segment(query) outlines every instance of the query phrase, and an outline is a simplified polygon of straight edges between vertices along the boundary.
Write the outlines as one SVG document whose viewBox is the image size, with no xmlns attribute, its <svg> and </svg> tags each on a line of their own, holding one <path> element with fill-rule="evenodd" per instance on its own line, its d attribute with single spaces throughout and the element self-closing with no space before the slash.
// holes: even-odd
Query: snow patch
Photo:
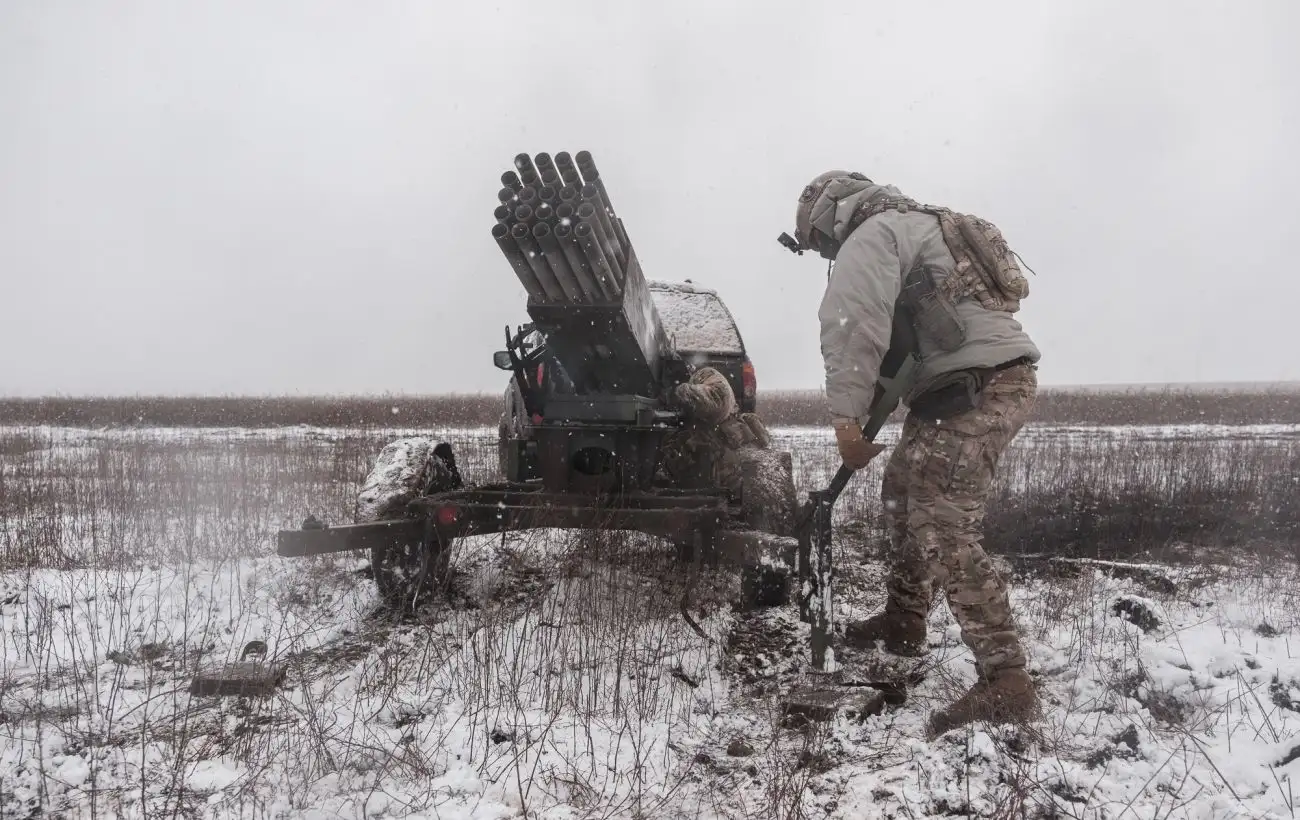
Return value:
<svg viewBox="0 0 1300 820">
<path fill-rule="evenodd" d="M 715 291 L 682 284 L 650 283 L 650 291 L 664 328 L 680 353 L 702 352 L 740 355 L 744 350 L 735 321 Z"/>
<path fill-rule="evenodd" d="M 416 497 L 429 482 L 432 470 L 436 468 L 433 451 L 438 443 L 433 439 L 421 437 L 408 437 L 391 442 L 385 446 L 377 458 L 373 468 L 366 478 L 358 495 L 356 516 L 358 523 L 378 521 L 399 513 L 409 501 Z"/>
</svg>

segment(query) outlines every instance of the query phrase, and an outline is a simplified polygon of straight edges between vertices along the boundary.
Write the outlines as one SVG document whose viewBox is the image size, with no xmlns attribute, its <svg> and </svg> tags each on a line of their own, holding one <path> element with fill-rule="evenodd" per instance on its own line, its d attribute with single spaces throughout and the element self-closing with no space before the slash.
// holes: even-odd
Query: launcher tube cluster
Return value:
<svg viewBox="0 0 1300 820">
<path fill-rule="evenodd" d="M 492 234 L 530 296 L 538 302 L 592 304 L 619 301 L 626 286 L 631 247 L 622 224 L 614 210 L 598 170 L 589 151 L 579 151 L 575 157 L 566 152 L 516 155 L 513 170 L 502 174 Z"/>
</svg>

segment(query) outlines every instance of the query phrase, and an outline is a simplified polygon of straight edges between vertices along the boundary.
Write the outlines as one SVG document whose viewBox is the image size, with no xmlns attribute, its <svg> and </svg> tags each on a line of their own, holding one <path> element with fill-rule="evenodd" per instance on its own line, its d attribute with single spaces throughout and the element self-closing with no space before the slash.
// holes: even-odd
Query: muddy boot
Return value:
<svg viewBox="0 0 1300 820">
<path fill-rule="evenodd" d="M 1038 700 L 1033 680 L 1023 668 L 1012 668 L 993 672 L 989 679 L 981 678 L 969 691 L 949 707 L 933 714 L 929 722 L 928 735 L 933 739 L 950 730 L 977 721 L 984 721 L 995 724 L 1012 723 L 1030 720 L 1037 716 Z"/>
<path fill-rule="evenodd" d="M 916 613 L 898 608 L 890 601 L 883 612 L 862 621 L 856 621 L 846 624 L 844 635 L 844 645 L 859 650 L 871 650 L 876 648 L 876 642 L 881 641 L 886 652 L 907 657 L 921 657 L 927 653 L 927 625 L 924 617 Z"/>
</svg>

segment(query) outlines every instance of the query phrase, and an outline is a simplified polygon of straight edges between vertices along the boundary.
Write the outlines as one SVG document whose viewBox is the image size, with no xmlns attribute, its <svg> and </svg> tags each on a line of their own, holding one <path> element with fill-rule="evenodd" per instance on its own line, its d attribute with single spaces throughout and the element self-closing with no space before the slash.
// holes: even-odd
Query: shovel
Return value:
<svg viewBox="0 0 1300 820">
<path fill-rule="evenodd" d="M 834 629 L 832 590 L 834 575 L 832 553 L 832 514 L 834 505 L 856 471 L 842 463 L 827 488 L 810 492 L 797 523 L 800 619 L 811 626 L 812 669 L 818 673 L 834 672 L 834 652 L 829 648 Z M 862 433 L 866 441 L 873 441 L 912 384 L 919 364 L 913 356 L 906 356 L 892 377 L 879 379 L 876 395 Z"/>
</svg>

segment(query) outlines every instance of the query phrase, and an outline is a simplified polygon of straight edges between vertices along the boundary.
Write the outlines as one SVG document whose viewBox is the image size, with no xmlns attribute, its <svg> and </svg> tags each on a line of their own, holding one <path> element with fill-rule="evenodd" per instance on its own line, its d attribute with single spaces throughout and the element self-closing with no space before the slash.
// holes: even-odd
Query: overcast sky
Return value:
<svg viewBox="0 0 1300 820">
<path fill-rule="evenodd" d="M 489 362 L 506 325 L 526 321 L 525 293 L 489 235 L 500 175 L 517 152 L 591 150 L 650 278 L 691 280 L 718 289 L 739 321 L 763 388 L 820 387 L 817 308 L 825 282 L 825 262 L 784 252 L 774 237 L 791 228 L 795 198 L 808 179 L 829 168 L 852 168 L 917 198 L 980 214 L 996 223 L 1037 274 L 1020 316 L 1043 352 L 1044 384 L 1300 379 L 1300 275 L 1296 266 L 1300 183 L 1300 5 L 1293 0 L 1237 2 L 938 3 L 814 2 L 240 2 L 0 0 L 0 394 L 393 393 L 500 390 L 505 381 Z"/>
</svg>

